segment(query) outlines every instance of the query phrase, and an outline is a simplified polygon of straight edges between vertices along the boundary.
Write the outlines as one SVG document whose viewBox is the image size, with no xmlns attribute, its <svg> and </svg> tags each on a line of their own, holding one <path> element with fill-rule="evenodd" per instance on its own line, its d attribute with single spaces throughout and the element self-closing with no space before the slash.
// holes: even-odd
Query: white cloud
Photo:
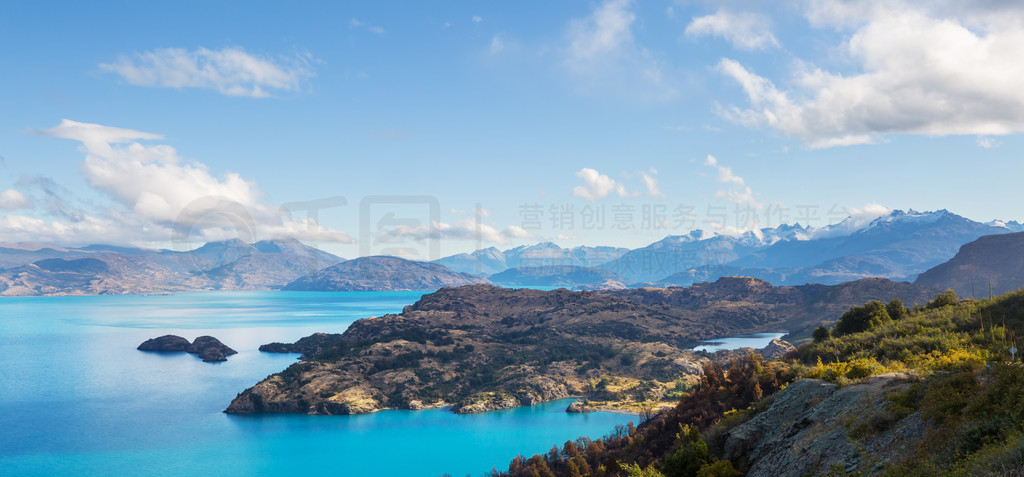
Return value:
<svg viewBox="0 0 1024 477">
<path fill-rule="evenodd" d="M 589 200 L 597 200 L 605 197 L 614 192 L 621 197 L 625 197 L 630 195 L 622 184 L 617 183 L 615 180 L 604 174 L 600 174 L 597 170 L 589 168 L 584 168 L 576 173 L 576 177 L 582 179 L 584 184 L 573 188 L 571 195 Z"/>
<path fill-rule="evenodd" d="M 20 191 L 13 189 L 8 189 L 0 192 L 0 208 L 7 210 L 16 210 L 30 207 L 33 202 Z"/>
<path fill-rule="evenodd" d="M 480 16 L 476 15 L 475 14 L 472 18 L 472 22 L 477 23 L 479 23 L 483 21 L 483 20 Z"/>
<path fill-rule="evenodd" d="M 347 234 L 327 228 L 308 220 L 301 220 L 281 215 L 276 207 L 262 201 L 262 193 L 256 185 L 233 172 L 216 178 L 204 164 L 183 160 L 174 148 L 163 144 L 147 145 L 137 141 L 161 138 L 155 134 L 66 120 L 56 127 L 38 132 L 43 135 L 80 141 L 85 156 L 81 169 L 90 186 L 114 199 L 122 208 L 105 211 L 100 215 L 81 213 L 64 222 L 42 223 L 17 219 L 21 231 L 34 228 L 60 238 L 62 231 L 88 226 L 84 232 L 105 230 L 107 241 L 124 242 L 124 236 L 141 233 L 144 240 L 165 241 L 172 239 L 171 232 L 185 232 L 197 242 L 236 237 L 241 229 L 249 236 L 266 238 L 290 236 L 302 239 L 350 243 L 354 241 Z"/>
<path fill-rule="evenodd" d="M 641 179 L 646 189 L 648 196 L 656 198 L 663 198 L 666 196 L 660 190 L 656 177 L 655 177 L 659 172 L 653 167 L 646 171 L 641 171 Z"/>
<path fill-rule="evenodd" d="M 734 186 L 732 189 L 721 189 L 717 191 L 715 197 L 739 205 L 744 205 L 756 210 L 760 210 L 764 207 L 764 203 L 756 200 L 752 191 L 751 187 L 747 186 L 743 178 L 734 174 L 731 167 L 725 166 L 720 164 L 717 158 L 708 154 L 703 165 L 714 168 L 717 172 L 716 180 L 721 183 Z"/>
<path fill-rule="evenodd" d="M 829 71 L 798 60 L 788 90 L 779 89 L 773 81 L 755 74 L 733 59 L 722 59 L 717 69 L 739 83 L 749 99 L 749 107 L 727 107 L 719 112 L 742 125 L 767 127 L 800 139 L 812 147 L 828 147 L 877 142 L 883 135 L 896 134 L 993 136 L 1024 132 L 1024 89 L 1018 85 L 1024 71 L 1024 7 L 1010 2 L 845 2 L 830 0 L 811 0 L 806 3 L 806 14 L 814 26 L 848 34 L 835 51 L 855 68 L 852 72 Z"/>
<path fill-rule="evenodd" d="M 587 18 L 583 20 L 574 20 L 570 28 L 570 52 L 573 58 L 582 61 L 589 61 L 620 52 L 625 47 L 633 44 L 633 37 L 631 27 L 636 18 L 634 13 L 628 9 L 632 3 L 628 0 L 609 0 L 600 6 Z"/>
<path fill-rule="evenodd" d="M 861 208 L 850 207 L 849 212 L 849 216 L 841 222 L 814 230 L 811 234 L 811 238 L 823 238 L 848 235 L 867 226 L 876 219 L 890 215 L 893 210 L 878 203 L 871 203 Z"/>
<path fill-rule="evenodd" d="M 273 91 L 291 92 L 299 90 L 304 80 L 313 76 L 308 55 L 297 55 L 291 58 L 281 59 L 250 54 L 239 47 L 227 47 L 219 50 L 201 48 L 191 51 L 179 48 L 165 48 L 120 56 L 116 62 L 99 65 L 101 69 L 118 74 L 128 83 L 139 86 L 179 88 L 195 88 L 214 89 L 223 94 L 234 96 L 267 97 Z M 351 25 L 361 24 L 353 18 Z"/>
<path fill-rule="evenodd" d="M 975 139 L 977 144 L 981 148 L 989 149 L 997 147 L 1001 145 L 1001 142 L 989 137 L 980 136 Z"/>
<path fill-rule="evenodd" d="M 706 158 L 704 164 L 717 170 L 718 174 L 717 181 L 727 184 L 736 184 L 742 186 L 746 184 L 743 178 L 735 175 L 732 171 L 731 167 L 723 166 L 719 165 L 717 158 L 709 154 Z"/>
<path fill-rule="evenodd" d="M 473 219 L 466 219 L 453 224 L 444 222 L 434 221 L 428 226 L 399 226 L 382 232 L 382 236 L 376 239 L 381 242 L 389 242 L 399 239 L 410 239 L 418 241 L 435 240 L 461 240 L 468 241 L 479 240 L 490 243 L 503 244 L 510 240 L 516 239 L 537 238 L 533 234 L 518 226 L 509 226 L 501 230 Z"/>
<path fill-rule="evenodd" d="M 675 97 L 677 93 L 664 71 L 663 65 L 645 48 L 636 43 L 632 31 L 636 16 L 631 9 L 632 0 L 607 0 L 592 11 L 589 16 L 572 20 L 567 29 L 567 43 L 564 63 L 576 81 L 574 86 L 583 91 L 592 91 L 637 94 L 662 99 Z"/>
<path fill-rule="evenodd" d="M 780 46 L 779 42 L 770 30 L 770 21 L 766 16 L 750 13 L 733 13 L 720 8 L 715 14 L 694 18 L 685 30 L 685 34 L 690 37 L 713 36 L 723 38 L 732 43 L 734 47 L 746 50 L 757 50 Z"/>
<path fill-rule="evenodd" d="M 372 26 L 367 28 L 369 32 L 379 35 L 383 35 L 386 33 L 384 29 L 382 27 L 378 26 Z"/>
<path fill-rule="evenodd" d="M 502 39 L 497 36 L 493 36 L 490 45 L 490 54 L 496 54 L 505 49 L 505 45 Z"/>
</svg>

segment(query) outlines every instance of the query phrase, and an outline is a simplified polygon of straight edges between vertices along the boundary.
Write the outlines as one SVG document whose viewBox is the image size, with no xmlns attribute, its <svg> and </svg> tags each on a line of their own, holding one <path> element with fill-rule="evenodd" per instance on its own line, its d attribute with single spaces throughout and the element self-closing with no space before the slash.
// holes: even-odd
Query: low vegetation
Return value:
<svg viewBox="0 0 1024 477">
<path fill-rule="evenodd" d="M 644 422 L 639 428 L 622 428 L 604 439 L 578 441 L 572 446 L 546 455 L 515 459 L 503 475 L 685 476 L 740 475 L 751 467 L 747 459 L 722 460 L 726 434 L 770 407 L 774 394 L 796 379 L 822 379 L 841 387 L 854 385 L 869 377 L 898 371 L 913 381 L 901 391 L 887 394 L 884 409 L 864 409 L 859 418 L 844 423 L 848 440 L 861 443 L 899 425 L 910 415 L 924 420 L 924 437 L 913 442 L 898 459 L 881 462 L 868 473 L 899 476 L 970 475 L 1017 475 L 1024 466 L 1024 366 L 1009 354 L 1010 347 L 1024 348 L 1024 294 L 1024 290 L 982 300 L 961 300 L 950 290 L 923 305 L 908 310 L 900 300 L 870 302 L 850 308 L 832 327 L 820 326 L 814 333 L 814 340 L 783 359 L 769 362 L 753 355 L 726 363 L 706 362 L 701 382 L 681 393 L 677 406 Z M 856 475 L 836 465 L 811 472 L 823 475 Z"/>
</svg>

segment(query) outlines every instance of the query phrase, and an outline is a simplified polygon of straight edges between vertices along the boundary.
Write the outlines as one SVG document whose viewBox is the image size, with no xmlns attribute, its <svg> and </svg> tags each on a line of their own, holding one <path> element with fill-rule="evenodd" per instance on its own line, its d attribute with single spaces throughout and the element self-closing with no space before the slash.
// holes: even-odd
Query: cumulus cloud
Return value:
<svg viewBox="0 0 1024 477">
<path fill-rule="evenodd" d="M 577 86 L 584 90 L 648 92 L 652 90 L 657 98 L 670 98 L 676 96 L 676 90 L 666 78 L 663 65 L 645 48 L 637 44 L 632 33 L 632 26 L 636 19 L 631 0 L 607 0 L 593 10 L 589 16 L 571 20 L 566 33 L 568 45 L 565 50 L 565 64 L 577 80 Z"/>
<path fill-rule="evenodd" d="M 0 192 L 0 208 L 7 210 L 14 210 L 31 207 L 32 201 L 21 192 L 14 189 L 8 189 Z"/>
<path fill-rule="evenodd" d="M 918 2 L 809 0 L 805 12 L 812 25 L 842 33 L 845 38 L 834 50 L 854 67 L 854 71 L 831 71 L 797 60 L 788 88 L 783 88 L 732 59 L 721 59 L 717 70 L 738 82 L 749 100 L 749 107 L 724 107 L 719 111 L 727 118 L 749 126 L 767 127 L 802 140 L 811 147 L 830 147 L 877 142 L 884 135 L 896 134 L 993 136 L 1024 132 L 1024 91 L 1018 84 L 1024 73 L 1024 7 L 1010 2 Z"/>
<path fill-rule="evenodd" d="M 724 9 L 720 9 L 715 14 L 694 18 L 685 30 L 685 35 L 695 38 L 705 36 L 713 36 L 723 38 L 732 43 L 734 47 L 746 50 L 757 50 L 780 46 L 779 42 L 770 29 L 770 21 L 767 17 L 752 13 L 733 13 Z"/>
<path fill-rule="evenodd" d="M 600 174 L 597 170 L 589 168 L 584 168 L 576 173 L 576 177 L 584 181 L 583 185 L 574 187 L 572 191 L 573 196 L 580 197 L 589 200 L 597 200 L 605 197 L 612 193 L 614 193 L 621 197 L 625 197 L 630 195 L 626 190 L 624 186 L 608 176 L 609 175 Z"/>
<path fill-rule="evenodd" d="M 310 55 L 299 55 L 289 58 L 276 58 L 251 54 L 239 47 L 227 47 L 219 50 L 200 48 L 191 51 L 179 48 L 164 48 L 121 56 L 114 62 L 99 65 L 102 70 L 114 73 L 132 85 L 153 87 L 214 89 L 223 94 L 234 96 L 267 97 L 274 91 L 289 92 L 298 91 L 305 80 L 313 75 Z M 352 19 L 352 25 L 361 25 L 358 20 Z"/>
<path fill-rule="evenodd" d="M 302 239 L 352 243 L 352 238 L 344 233 L 323 227 L 311 220 L 301 220 L 281 215 L 276 208 L 264 202 L 262 193 L 255 183 L 246 180 L 236 173 L 227 173 L 220 177 L 214 176 L 205 164 L 182 159 L 173 147 L 161 144 L 144 144 L 138 141 L 160 139 L 159 135 L 132 130 L 78 122 L 65 119 L 56 127 L 40 131 L 42 135 L 80 141 L 85 158 L 80 166 L 89 185 L 113 199 L 120 207 L 98 214 L 82 213 L 75 217 L 65 217 L 63 222 L 49 223 L 6 217 L 22 230 L 33 228 L 52 235 L 68 228 L 68 223 L 89 228 L 81 233 L 105 230 L 107 240 L 123 241 L 122 236 L 142 230 L 146 240 L 165 241 L 172 239 L 172 234 L 184 234 L 200 242 L 235 237 L 243 230 L 248 238 L 290 236 Z M 66 209 L 65 202 L 54 193 L 50 193 L 61 210 Z M 46 191 L 46 183 L 38 183 Z"/>
<path fill-rule="evenodd" d="M 475 15 L 470 19 L 475 23 L 479 23 L 483 21 L 482 17 L 478 16 L 479 15 Z"/>
</svg>

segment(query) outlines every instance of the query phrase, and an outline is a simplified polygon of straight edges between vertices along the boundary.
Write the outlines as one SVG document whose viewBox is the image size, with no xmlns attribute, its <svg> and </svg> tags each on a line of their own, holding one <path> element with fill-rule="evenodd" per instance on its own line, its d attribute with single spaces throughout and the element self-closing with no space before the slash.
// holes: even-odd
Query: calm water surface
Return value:
<svg viewBox="0 0 1024 477">
<path fill-rule="evenodd" d="M 742 348 L 748 348 L 761 349 L 768 345 L 774 339 L 780 338 L 787 333 L 757 333 L 755 334 L 743 335 L 712 340 L 704 341 L 702 345 L 692 348 L 696 351 L 701 351 L 714 352 L 724 350 L 730 350 Z"/>
<path fill-rule="evenodd" d="M 315 473 L 333 475 L 479 475 L 496 466 L 501 470 L 517 454 L 531 455 L 582 435 L 597 438 L 636 418 L 611 413 L 565 414 L 566 401 L 462 417 L 443 410 L 382 412 L 359 416 L 230 416 L 221 412 L 238 392 L 295 361 L 295 355 L 260 353 L 257 346 L 272 341 L 292 341 L 317 331 L 341 332 L 355 319 L 395 312 L 419 299 L 417 292 L 358 293 L 237 292 L 229 293 L 191 293 L 162 296 L 41 297 L 0 298 L 0 475 L 275 475 Z M 203 363 L 193 355 L 139 352 L 134 348 L 145 339 L 169 333 L 191 339 L 209 333 L 240 352 L 222 364 Z"/>
</svg>

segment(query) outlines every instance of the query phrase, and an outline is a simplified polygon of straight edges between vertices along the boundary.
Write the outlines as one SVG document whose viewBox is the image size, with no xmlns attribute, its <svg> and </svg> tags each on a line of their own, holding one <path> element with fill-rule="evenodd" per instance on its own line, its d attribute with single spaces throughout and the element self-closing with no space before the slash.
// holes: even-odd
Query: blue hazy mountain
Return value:
<svg viewBox="0 0 1024 477">
<path fill-rule="evenodd" d="M 622 283 L 625 279 L 611 271 L 599 268 L 575 266 L 571 265 L 555 265 L 551 266 L 529 267 L 512 268 L 490 276 L 488 280 L 497 285 L 512 287 L 523 286 L 563 287 L 571 288 L 596 285 L 613 282 Z"/>
<path fill-rule="evenodd" d="M 445 287 L 489 283 L 487 279 L 474 275 L 456 272 L 436 263 L 412 261 L 390 256 L 369 256 L 346 261 L 299 278 L 285 286 L 285 290 L 296 291 L 432 291 Z"/>
<path fill-rule="evenodd" d="M 126 294 L 207 290 L 267 290 L 279 288 L 296 279 L 344 260 L 333 255 L 305 245 L 293 238 L 260 241 L 252 244 L 237 240 L 211 242 L 194 250 L 184 252 L 97 244 L 79 248 L 65 248 L 35 244 L 14 244 L 0 247 L 0 295 L 117 294 Z"/>
<path fill-rule="evenodd" d="M 685 235 L 670 236 L 644 247 L 630 251 L 617 258 L 601 267 L 626 277 L 631 282 L 653 282 L 681 272 L 685 272 L 703 267 L 720 267 L 752 254 L 780 241 L 791 240 L 809 233 L 809 229 L 799 224 L 791 225 L 786 224 L 775 228 L 764 228 L 754 231 L 749 231 L 737 236 L 723 235 L 697 230 Z"/>
<path fill-rule="evenodd" d="M 990 225 L 970 220 L 945 210 L 930 212 L 905 211 L 896 210 L 888 215 L 875 219 L 863 227 L 852 230 L 845 234 L 842 225 L 812 235 L 806 240 L 783 240 L 730 262 L 743 275 L 745 270 L 773 270 L 783 275 L 778 285 L 812 283 L 834 284 L 867 277 L 882 277 L 900 280 L 913 280 L 920 273 L 952 258 L 962 245 L 985 235 L 1009 233 L 1013 231 L 1005 226 Z"/>
<path fill-rule="evenodd" d="M 503 251 L 494 247 L 478 250 L 471 253 L 462 253 L 442 258 L 433 262 L 444 266 L 456 272 L 487 276 L 516 268 L 563 267 L 581 267 L 594 268 L 615 260 L 630 250 L 629 249 L 609 246 L 599 246 L 595 247 L 581 246 L 570 248 L 563 248 L 551 242 L 545 242 L 534 245 L 520 246 Z"/>
</svg>

